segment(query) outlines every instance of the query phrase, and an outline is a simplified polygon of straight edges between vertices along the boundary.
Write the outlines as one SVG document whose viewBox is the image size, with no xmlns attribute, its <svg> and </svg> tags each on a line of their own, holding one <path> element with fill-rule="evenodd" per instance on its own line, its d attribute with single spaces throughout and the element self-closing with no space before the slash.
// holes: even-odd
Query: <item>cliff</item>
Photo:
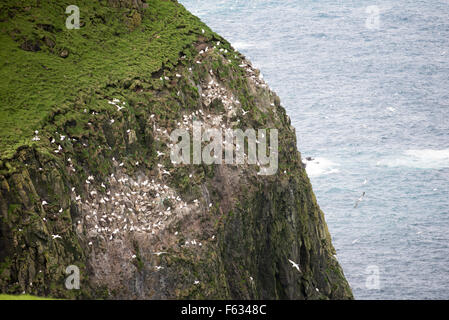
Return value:
<svg viewBox="0 0 449 320">
<path fill-rule="evenodd" d="M 66 29 L 67 9 L 71 1 L 6 1 L 0 3 L 0 77 L 0 220 L 0 292 L 8 294 L 23 293 L 61 298 L 194 299 L 352 299 L 352 293 L 336 258 L 324 217 L 317 203 L 298 151 L 295 132 L 277 95 L 271 91 L 248 61 L 228 43 L 175 1 L 147 0 L 76 1 L 80 11 L 80 29 Z M 170 133 L 179 128 L 191 129 L 193 119 L 216 128 L 276 128 L 279 134 L 278 169 L 275 175 L 259 175 L 259 165 L 173 164 L 170 158 Z M 69 290 L 65 288 L 66 268 L 71 265 L 80 268 L 80 290 Z M 294 268 L 289 260 L 299 263 L 299 270 Z"/>
</svg>

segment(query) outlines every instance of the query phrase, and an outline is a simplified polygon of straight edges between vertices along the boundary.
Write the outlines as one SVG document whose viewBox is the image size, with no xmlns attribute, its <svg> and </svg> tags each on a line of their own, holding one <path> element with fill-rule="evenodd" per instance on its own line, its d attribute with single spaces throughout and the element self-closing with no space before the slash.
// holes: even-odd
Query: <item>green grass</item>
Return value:
<svg viewBox="0 0 449 320">
<path fill-rule="evenodd" d="M 78 30 L 69 30 L 64 26 L 67 16 L 64 9 L 74 1 L 30 1 L 17 1 L 7 0 L 0 3 L 0 90 L 0 159 L 10 158 L 21 145 L 31 145 L 34 130 L 38 130 L 58 113 L 66 114 L 71 113 L 73 117 L 88 105 L 100 108 L 102 104 L 107 105 L 107 101 L 97 101 L 94 97 L 104 93 L 108 87 L 122 85 L 127 81 L 131 83 L 136 80 L 147 82 L 154 80 L 154 73 L 161 69 L 168 70 L 178 63 L 180 56 L 188 53 L 187 47 L 197 40 L 205 28 L 205 36 L 213 34 L 200 20 L 192 15 L 180 5 L 171 1 L 156 0 L 148 1 L 149 7 L 142 14 L 142 23 L 136 27 L 131 24 L 129 16 L 136 12 L 127 8 L 118 9 L 107 6 L 105 1 L 80 0 L 75 3 L 79 6 L 82 27 Z M 27 40 L 40 42 L 41 50 L 36 52 L 26 51 L 19 47 Z M 64 59 L 58 54 L 65 49 L 69 50 L 69 56 Z M 45 44 L 45 39 L 50 39 L 56 44 L 53 48 Z"/>
<path fill-rule="evenodd" d="M 56 299 L 42 297 L 39 297 L 25 294 L 21 295 L 14 295 L 0 294 L 0 300 L 58 300 Z"/>
</svg>

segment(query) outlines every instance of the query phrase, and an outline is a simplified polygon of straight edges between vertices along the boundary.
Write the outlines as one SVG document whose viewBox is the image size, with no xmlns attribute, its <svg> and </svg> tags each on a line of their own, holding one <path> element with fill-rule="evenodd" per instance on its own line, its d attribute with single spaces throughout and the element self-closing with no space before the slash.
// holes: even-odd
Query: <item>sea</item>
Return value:
<svg viewBox="0 0 449 320">
<path fill-rule="evenodd" d="M 288 0 L 179 0 L 183 5 L 252 61 L 253 65 L 260 69 L 266 82 L 279 95 L 297 133 L 298 147 L 304 159 L 310 157 L 306 168 L 319 204 L 324 213 L 338 257 L 356 299 L 449 299 L 449 1 L 421 0 L 372 1 Z"/>
</svg>

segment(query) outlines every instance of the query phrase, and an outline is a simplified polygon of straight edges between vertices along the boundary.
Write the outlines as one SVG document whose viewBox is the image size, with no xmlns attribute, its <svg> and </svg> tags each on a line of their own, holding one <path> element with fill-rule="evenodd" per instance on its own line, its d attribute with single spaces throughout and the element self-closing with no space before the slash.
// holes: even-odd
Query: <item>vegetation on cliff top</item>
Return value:
<svg viewBox="0 0 449 320">
<path fill-rule="evenodd" d="M 43 297 L 34 296 L 30 295 L 22 294 L 24 295 L 12 295 L 0 294 L 0 300 L 55 300 L 55 299 Z"/>
<path fill-rule="evenodd" d="M 111 84 L 129 82 L 139 79 L 146 82 L 151 82 L 154 73 L 164 68 L 169 69 L 178 63 L 180 57 L 185 49 L 198 39 L 204 29 L 206 37 L 213 33 L 197 18 L 186 11 L 183 6 L 171 1 L 156 0 L 148 2 L 148 8 L 139 12 L 129 8 L 116 8 L 106 5 L 106 1 L 76 1 L 80 11 L 81 28 L 70 30 L 66 28 L 65 23 L 68 16 L 64 11 L 73 1 L 46 1 L 41 4 L 34 0 L 20 1 L 9 0 L 0 2 L 0 79 L 0 159 L 11 157 L 19 146 L 31 144 L 34 131 L 39 129 L 49 118 L 63 111 L 71 110 L 81 100 L 87 100 Z"/>
</svg>

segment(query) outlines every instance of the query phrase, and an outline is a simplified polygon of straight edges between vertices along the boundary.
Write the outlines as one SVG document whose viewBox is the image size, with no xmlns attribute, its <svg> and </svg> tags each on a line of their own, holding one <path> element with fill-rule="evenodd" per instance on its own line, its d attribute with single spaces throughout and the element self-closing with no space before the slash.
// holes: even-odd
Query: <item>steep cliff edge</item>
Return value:
<svg viewBox="0 0 449 320">
<path fill-rule="evenodd" d="M 323 214 L 317 203 L 298 151 L 294 129 L 278 97 L 268 87 L 251 64 L 227 42 L 174 1 L 78 1 L 81 21 L 80 29 L 66 30 L 66 8 L 71 1 L 4 1 L 0 6 L 1 75 L 0 140 L 0 292 L 70 298 L 213 299 L 351 299 L 351 290 L 337 261 Z M 170 133 L 175 129 L 191 130 L 194 119 L 212 128 L 274 128 L 279 130 L 279 169 L 275 175 L 259 175 L 258 165 L 173 164 L 170 158 Z M 81 282 L 79 291 L 65 288 L 66 268 L 72 264 L 80 269 Z M 299 263 L 298 271 L 289 260 Z"/>
</svg>

